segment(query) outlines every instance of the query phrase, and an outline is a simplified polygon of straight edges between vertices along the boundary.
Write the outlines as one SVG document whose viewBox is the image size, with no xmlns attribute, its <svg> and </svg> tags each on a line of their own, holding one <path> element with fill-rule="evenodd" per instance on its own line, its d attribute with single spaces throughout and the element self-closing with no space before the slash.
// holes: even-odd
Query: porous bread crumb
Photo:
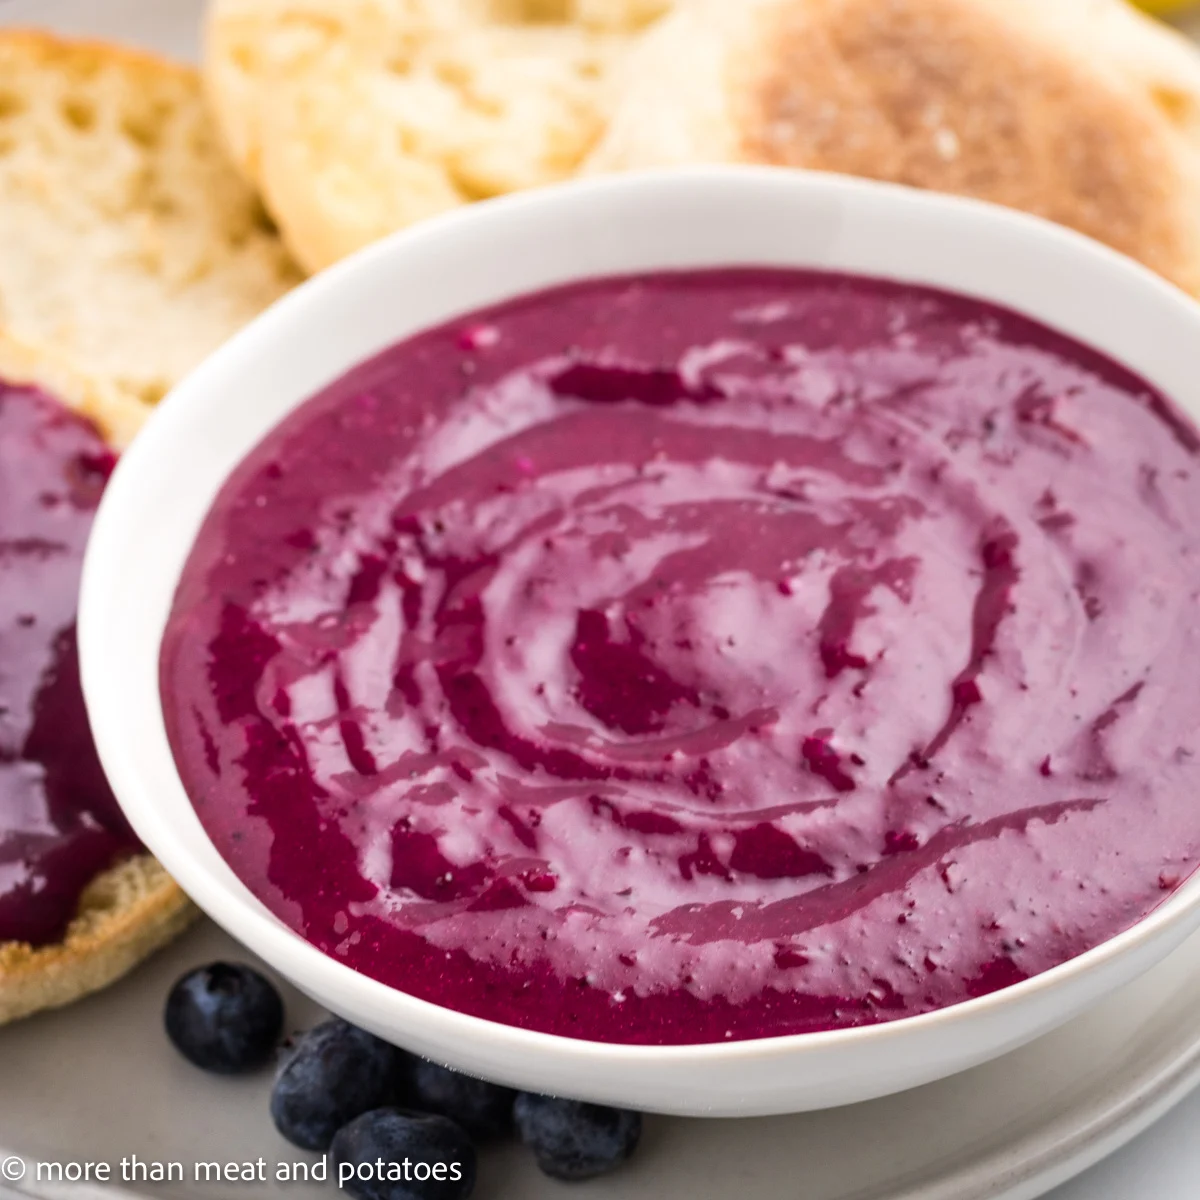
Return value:
<svg viewBox="0 0 1200 1200">
<path fill-rule="evenodd" d="M 35 31 L 0 32 L 0 327 L 34 350 L 60 360 L 98 388 L 153 404 L 199 361 L 301 279 L 259 201 L 229 163 L 205 107 L 198 77 L 192 69 L 98 43 L 65 41 Z"/>
<path fill-rule="evenodd" d="M 423 218 L 484 198 L 570 178 L 601 135 L 613 100 L 613 72 L 634 39 L 672 7 L 673 0 L 215 0 L 208 17 L 205 60 L 206 83 L 227 144 L 236 162 L 259 189 L 293 251 L 307 268 L 317 270 L 369 242 Z"/>
<path fill-rule="evenodd" d="M 145 421 L 147 410 L 143 404 L 120 391 L 82 376 L 69 365 L 22 344 L 0 329 L 0 382 L 35 387 L 55 397 L 91 420 L 110 444 L 118 450 L 128 446 Z"/>
</svg>

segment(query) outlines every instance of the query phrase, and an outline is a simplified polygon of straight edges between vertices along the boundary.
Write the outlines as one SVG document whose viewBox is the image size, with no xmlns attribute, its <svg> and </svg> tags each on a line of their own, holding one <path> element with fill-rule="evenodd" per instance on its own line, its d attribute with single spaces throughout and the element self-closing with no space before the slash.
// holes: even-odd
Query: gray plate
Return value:
<svg viewBox="0 0 1200 1200">
<path fill-rule="evenodd" d="M 953 1079 L 882 1101 L 798 1117 L 727 1121 L 649 1120 L 640 1154 L 629 1168 L 607 1179 L 573 1189 L 545 1180 L 517 1146 L 487 1151 L 481 1164 L 478 1200 L 597 1196 L 610 1200 L 683 1200 L 690 1197 L 827 1200 L 1026 1200 L 1067 1179 L 1127 1141 L 1200 1082 L 1200 943 L 1197 939 L 1138 982 L 1076 1022 L 1011 1056 Z M 278 1193 L 299 1200 L 334 1194 L 315 1185 L 195 1182 L 195 1162 L 264 1161 L 272 1178 L 280 1165 L 313 1160 L 278 1137 L 266 1114 L 271 1072 L 239 1081 L 208 1077 L 177 1056 L 162 1033 L 162 1005 L 171 981 L 191 966 L 218 958 L 254 960 L 207 922 L 119 985 L 81 1004 L 0 1030 L 0 1160 L 16 1152 L 27 1168 L 22 1191 L 49 1200 L 81 1191 L 37 1181 L 38 1163 L 108 1163 L 118 1187 L 133 1194 L 230 1200 Z M 146 1163 L 181 1163 L 185 1183 L 120 1182 L 121 1160 L 132 1156 Z M 310 1003 L 287 989 L 289 1027 L 302 1030 L 319 1015 Z"/>
</svg>

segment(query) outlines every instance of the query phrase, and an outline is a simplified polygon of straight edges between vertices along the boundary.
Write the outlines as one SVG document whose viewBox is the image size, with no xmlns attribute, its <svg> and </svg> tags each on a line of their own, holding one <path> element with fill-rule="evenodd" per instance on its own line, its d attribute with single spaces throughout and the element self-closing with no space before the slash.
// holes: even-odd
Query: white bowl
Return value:
<svg viewBox="0 0 1200 1200">
<path fill-rule="evenodd" d="M 1109 353 L 1200 417 L 1200 307 L 1144 269 L 1083 237 L 997 207 L 832 176 L 743 168 L 668 171 L 586 182 L 479 205 L 382 242 L 307 283 L 222 348 L 172 393 L 122 460 L 105 495 L 86 559 L 79 628 L 84 691 L 100 755 L 117 797 L 140 837 L 202 909 L 302 990 L 341 1015 L 435 1060 L 515 1086 L 655 1111 L 699 1115 L 772 1114 L 838 1105 L 896 1092 L 971 1067 L 1048 1031 L 1157 962 L 1200 925 L 1200 878 L 1194 878 L 1135 928 L 1063 965 L 1008 989 L 940 1011 L 865 1028 L 722 1044 L 658 1047 L 599 1044 L 516 1029 L 425 1003 L 355 972 L 311 946 L 279 922 L 240 882 L 207 839 L 179 779 L 164 727 L 158 680 L 159 646 L 180 572 L 205 513 L 232 467 L 289 411 L 345 371 L 406 335 L 508 297 L 585 277 L 665 268 L 761 264 L 857 272 L 946 288 L 1007 305 Z"/>
</svg>

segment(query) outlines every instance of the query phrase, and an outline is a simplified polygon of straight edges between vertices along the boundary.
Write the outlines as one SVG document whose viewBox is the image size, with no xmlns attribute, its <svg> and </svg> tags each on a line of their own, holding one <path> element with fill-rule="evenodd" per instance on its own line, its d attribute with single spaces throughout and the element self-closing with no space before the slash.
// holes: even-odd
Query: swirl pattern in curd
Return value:
<svg viewBox="0 0 1200 1200">
<path fill-rule="evenodd" d="M 748 269 L 600 280 L 521 300 L 402 342 L 301 407 L 245 460 L 214 506 L 184 573 L 163 647 L 162 681 L 172 747 L 202 823 L 231 867 L 272 910 L 316 945 L 363 972 L 434 1002 L 525 1027 L 609 1042 L 715 1042 L 864 1024 L 941 1008 L 1034 975 L 1104 941 L 1150 912 L 1200 862 L 1200 777 L 1194 716 L 1200 697 L 1200 437 L 1170 402 L 1102 356 L 1019 316 L 965 298 L 877 280 Z"/>
</svg>

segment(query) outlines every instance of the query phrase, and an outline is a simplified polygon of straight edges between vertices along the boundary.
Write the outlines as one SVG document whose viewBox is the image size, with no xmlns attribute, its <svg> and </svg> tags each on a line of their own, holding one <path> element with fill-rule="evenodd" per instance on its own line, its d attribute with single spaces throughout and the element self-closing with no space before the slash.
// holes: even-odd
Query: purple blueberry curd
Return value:
<svg viewBox="0 0 1200 1200">
<path fill-rule="evenodd" d="M 19 941 L 37 946 L 59 940 L 76 911 L 80 895 L 96 875 L 139 847 L 102 774 L 87 722 L 79 676 L 75 636 L 76 611 L 83 552 L 100 496 L 116 459 L 91 424 L 39 391 L 0 382 L 0 942 Z"/>
<path fill-rule="evenodd" d="M 1004 309 L 919 287 L 822 274 L 751 270 L 600 280 L 530 297 L 419 335 L 361 366 L 298 409 L 251 453 L 221 493 L 186 564 L 163 646 L 161 676 L 173 752 L 206 831 L 237 874 L 287 924 L 342 963 L 426 1000 L 517 1026 L 615 1043 L 699 1043 L 856 1026 L 938 1009 L 1026 979 L 1105 941 L 1151 912 L 1200 863 L 1200 435 L 1172 404 L 1101 355 Z"/>
</svg>

